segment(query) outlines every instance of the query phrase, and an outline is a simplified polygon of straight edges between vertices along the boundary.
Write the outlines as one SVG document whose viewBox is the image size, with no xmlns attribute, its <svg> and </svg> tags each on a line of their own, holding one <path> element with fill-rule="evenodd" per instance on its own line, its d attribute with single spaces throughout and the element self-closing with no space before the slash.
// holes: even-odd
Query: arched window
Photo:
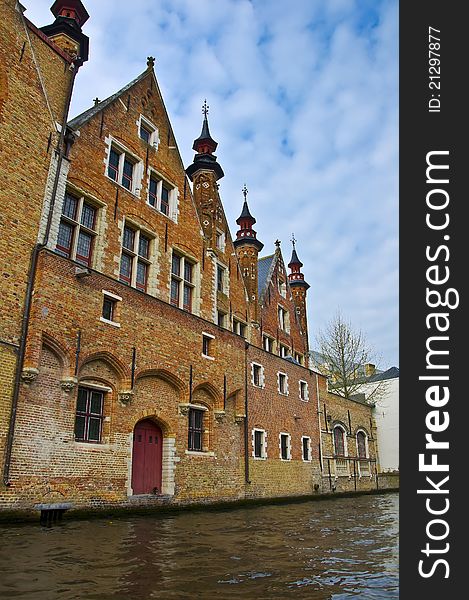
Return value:
<svg viewBox="0 0 469 600">
<path fill-rule="evenodd" d="M 333 430 L 334 438 L 334 444 L 335 454 L 339 456 L 345 456 L 345 433 L 344 429 L 340 426 L 336 425 Z"/>
<path fill-rule="evenodd" d="M 358 457 L 361 459 L 366 459 L 367 457 L 367 445 L 366 434 L 362 431 L 358 431 L 356 437 L 357 441 L 357 445 Z"/>
</svg>

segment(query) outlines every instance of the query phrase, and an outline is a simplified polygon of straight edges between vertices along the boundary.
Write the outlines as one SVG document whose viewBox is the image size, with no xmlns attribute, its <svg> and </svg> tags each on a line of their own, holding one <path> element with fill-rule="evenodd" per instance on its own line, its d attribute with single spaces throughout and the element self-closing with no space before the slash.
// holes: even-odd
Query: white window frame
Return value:
<svg viewBox="0 0 469 600">
<path fill-rule="evenodd" d="M 105 176 L 126 191 L 140 198 L 141 187 L 144 167 L 141 159 L 133 153 L 121 143 L 111 136 L 105 139 L 107 145 L 105 161 Z M 133 163 L 132 180 L 132 185 L 130 190 L 122 184 L 124 166 L 124 162 L 126 157 Z M 111 150 L 113 150 L 119 154 L 118 175 L 116 180 L 110 177 L 108 173 Z"/>
<path fill-rule="evenodd" d="M 273 353 L 274 351 L 274 338 L 266 334 L 263 334 L 263 348 L 266 352 Z M 266 348 L 266 341 L 270 342 L 269 343 L 270 348 Z"/>
<path fill-rule="evenodd" d="M 337 423 L 333 425 L 332 432 L 332 433 L 334 456 L 337 457 L 341 458 L 341 455 L 338 455 L 336 450 L 335 443 L 335 438 L 334 431 L 336 427 L 342 430 L 343 434 L 344 444 L 344 453 L 343 457 L 347 457 L 349 456 L 348 449 L 348 440 L 347 431 L 345 427 L 340 423 Z"/>
<path fill-rule="evenodd" d="M 283 306 L 279 304 L 278 307 L 277 313 L 278 317 L 279 327 L 283 332 L 289 333 L 290 331 L 290 325 L 289 314 L 288 310 L 283 307 Z"/>
<path fill-rule="evenodd" d="M 287 295 L 287 289 L 286 282 L 282 281 L 279 278 L 278 281 L 278 290 L 282 298 L 286 299 Z"/>
<path fill-rule="evenodd" d="M 299 398 L 301 401 L 308 402 L 309 400 L 309 393 L 308 382 L 304 380 L 299 380 Z M 306 396 L 302 397 L 302 384 L 304 384 L 305 388 L 305 395 Z"/>
<path fill-rule="evenodd" d="M 286 432 L 280 432 L 279 435 L 279 457 L 283 462 L 291 461 L 291 434 L 290 434 Z M 282 458 L 282 436 L 287 436 L 287 458 Z"/>
<path fill-rule="evenodd" d="M 148 144 L 153 147 L 157 150 L 160 142 L 158 129 L 156 125 L 155 125 L 140 113 L 139 118 L 136 122 L 137 126 L 137 132 L 140 139 L 145 142 L 145 140 L 141 137 L 140 132 L 142 126 L 149 131 L 150 135 L 149 139 Z"/>
<path fill-rule="evenodd" d="M 261 388 L 261 389 L 265 388 L 265 380 L 264 367 L 260 363 L 252 362 L 251 363 L 251 382 L 254 387 Z M 258 367 L 260 369 L 259 376 L 259 385 L 257 385 L 254 381 L 254 367 Z"/>
<path fill-rule="evenodd" d="M 196 296 L 198 288 L 197 281 L 198 283 L 198 264 L 194 258 L 183 253 L 177 248 L 173 248 L 170 254 L 170 274 L 169 297 L 169 303 L 173 306 L 177 306 L 171 302 L 171 288 L 173 279 L 178 281 L 179 285 L 178 303 L 177 307 L 193 314 L 197 314 L 197 307 L 198 305 Z M 191 297 L 191 308 L 189 312 L 184 307 L 184 285 L 186 284 L 192 288 Z M 172 262 L 174 253 L 180 258 L 180 272 L 179 276 L 173 274 L 172 267 Z M 184 279 L 184 266 L 186 261 L 192 265 L 192 281 L 190 282 Z"/>
<path fill-rule="evenodd" d="M 103 300 L 108 299 L 112 301 L 114 305 L 114 308 L 117 308 L 117 303 L 122 301 L 122 297 L 115 294 L 106 290 L 102 289 Z M 101 311 L 100 321 L 120 328 L 121 324 L 116 320 L 112 319 L 112 320 L 107 319 L 103 317 Z M 115 309 L 113 312 L 113 317 L 116 318 Z"/>
<path fill-rule="evenodd" d="M 278 390 L 279 394 L 286 396 L 290 395 L 289 394 L 288 374 L 284 372 L 277 372 L 277 378 Z M 282 377 L 284 377 L 285 387 L 285 391 L 282 391 L 280 382 L 281 382 Z"/>
<path fill-rule="evenodd" d="M 216 248 L 222 252 L 225 250 L 225 246 L 226 242 L 225 237 L 225 232 L 221 230 L 217 229 L 216 232 Z"/>
<path fill-rule="evenodd" d="M 287 346 L 281 343 L 279 343 L 279 356 L 283 358 L 286 358 L 288 355 L 289 357 L 290 348 Z"/>
<path fill-rule="evenodd" d="M 155 241 L 155 236 L 146 230 L 137 225 L 131 221 L 124 219 L 123 224 L 121 238 L 121 252 L 119 260 L 119 280 L 125 285 L 129 285 L 128 283 L 120 279 L 120 271 L 122 256 L 124 254 L 131 256 L 132 262 L 132 272 L 131 276 L 130 287 L 137 289 L 147 294 L 149 289 L 150 279 L 152 272 L 152 259 L 154 252 L 153 248 Z M 146 289 L 143 290 L 137 286 L 137 270 L 139 261 L 147 265 L 147 270 Z M 143 257 L 138 254 L 139 249 L 140 235 L 141 233 L 149 239 L 149 248 L 148 257 Z M 134 246 L 132 250 L 124 247 L 124 232 L 126 227 L 134 231 Z"/>
<path fill-rule="evenodd" d="M 204 338 L 204 337 L 209 339 L 209 350 L 212 343 L 212 342 L 215 338 L 215 336 L 211 334 L 204 331 L 202 333 L 202 338 Z M 202 357 L 206 358 L 207 359 L 213 360 L 215 359 L 213 355 L 211 354 L 204 354 L 203 349 L 203 345 L 202 348 Z"/>
<path fill-rule="evenodd" d="M 299 353 L 295 352 L 295 359 L 300 365 L 304 366 L 304 355 Z"/>
<path fill-rule="evenodd" d="M 366 431 L 362 428 L 361 428 L 357 430 L 355 435 L 356 451 L 357 458 L 359 458 L 359 460 L 369 460 L 370 457 L 369 452 L 368 435 Z M 359 433 L 363 433 L 365 437 L 365 446 L 366 456 L 365 458 L 361 458 L 359 457 L 358 446 L 358 435 Z"/>
<path fill-rule="evenodd" d="M 62 202 L 60 209 L 59 226 L 62 221 L 72 227 L 73 227 L 72 240 L 69 259 L 76 261 L 77 250 L 79 235 L 80 231 L 82 230 L 92 237 L 91 259 L 89 267 L 93 266 L 95 262 L 96 248 L 96 240 L 98 236 L 98 231 L 100 216 L 100 211 L 103 206 L 98 204 L 81 193 L 67 187 Z M 83 210 L 83 204 L 88 203 L 96 212 L 95 214 L 94 229 L 90 229 L 86 226 L 81 224 L 81 218 Z M 77 200 L 76 213 L 75 218 L 69 217 L 63 213 L 63 205 L 68 194 Z M 55 246 L 55 251 L 63 257 L 64 251 L 57 249 L 58 237 L 58 231 Z M 81 264 L 85 265 L 81 261 L 77 261 Z"/>
<path fill-rule="evenodd" d="M 263 429 L 257 428 L 253 428 L 251 433 L 252 447 L 252 457 L 256 460 L 267 460 L 267 432 Z M 259 432 L 262 433 L 261 456 L 255 456 L 255 432 Z"/>
<path fill-rule="evenodd" d="M 234 333 L 243 337 L 244 338 L 246 338 L 247 330 L 247 325 L 245 322 L 241 321 L 235 317 L 233 317 L 233 320 L 232 329 Z M 241 331 L 241 325 L 244 329 L 244 335 Z"/>
<path fill-rule="evenodd" d="M 311 437 L 309 436 L 302 436 L 301 439 L 301 448 L 302 458 L 303 462 L 311 463 L 312 461 Z M 304 439 L 308 440 L 308 457 L 306 460 L 304 457 L 303 447 L 304 443 L 303 440 L 306 440 Z"/>
<path fill-rule="evenodd" d="M 227 277 L 228 271 L 226 267 L 226 266 L 219 262 L 217 262 L 216 265 L 216 276 L 215 281 L 216 287 L 216 291 L 225 294 L 227 294 Z M 222 273 L 221 284 L 221 289 L 218 288 L 218 273 L 220 272 Z"/>
<path fill-rule="evenodd" d="M 147 205 L 165 217 L 168 218 L 177 223 L 177 212 L 179 192 L 177 186 L 172 183 L 165 177 L 161 173 L 150 167 L 148 168 L 147 187 L 147 196 L 146 201 Z M 161 209 L 162 189 L 164 184 L 169 193 L 168 204 L 168 214 L 164 213 Z M 150 204 L 150 185 L 151 180 L 155 181 L 157 185 L 156 200 L 156 205 Z"/>
</svg>

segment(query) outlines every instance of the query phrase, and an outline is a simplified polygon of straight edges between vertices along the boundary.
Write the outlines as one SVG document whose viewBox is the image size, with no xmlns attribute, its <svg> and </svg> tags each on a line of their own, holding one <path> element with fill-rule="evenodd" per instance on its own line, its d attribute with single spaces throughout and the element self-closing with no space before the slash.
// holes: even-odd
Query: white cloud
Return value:
<svg viewBox="0 0 469 600">
<path fill-rule="evenodd" d="M 156 56 L 156 72 L 185 164 L 192 162 L 192 140 L 200 134 L 202 101 L 207 97 L 211 132 L 219 144 L 217 156 L 226 174 L 220 185 L 227 215 L 234 234 L 242 202 L 241 186 L 246 182 L 250 191 L 248 202 L 257 222 L 258 237 L 265 243 L 265 253 L 272 252 L 274 239 L 280 238 L 287 263 L 292 249 L 288 241 L 294 231 L 305 277 L 310 284 L 309 298 L 311 339 L 338 309 L 365 333 L 383 359 L 383 368 L 398 363 L 398 244 L 397 132 L 398 122 L 398 58 L 397 1 L 357 2 L 350 0 L 296 0 L 289 11 L 281 0 L 197 0 L 84 1 L 91 17 L 84 30 L 90 37 L 90 60 L 79 72 L 73 104 L 74 115 L 90 106 L 95 96 L 105 99 L 145 69 L 147 55 Z M 28 17 L 39 26 L 51 22 L 49 0 L 25 0 Z"/>
</svg>

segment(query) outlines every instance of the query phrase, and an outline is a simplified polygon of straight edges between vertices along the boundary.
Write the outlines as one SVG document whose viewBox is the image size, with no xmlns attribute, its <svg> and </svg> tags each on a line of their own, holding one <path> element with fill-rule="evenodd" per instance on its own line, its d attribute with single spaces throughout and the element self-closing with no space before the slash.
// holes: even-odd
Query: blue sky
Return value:
<svg viewBox="0 0 469 600">
<path fill-rule="evenodd" d="M 209 120 L 212 135 L 218 142 L 217 157 L 225 172 L 219 187 L 233 235 L 243 200 L 241 189 L 246 182 L 250 209 L 257 221 L 258 238 L 265 244 L 263 255 L 270 254 L 278 237 L 287 263 L 291 254 L 291 237 L 294 232 L 305 277 L 309 284 L 309 328 L 312 348 L 316 333 L 339 311 L 357 329 L 361 329 L 376 352 L 376 361 L 383 369 L 398 364 L 398 2 L 393 0 L 291 0 L 288 4 L 281 0 L 84 0 L 90 19 L 83 29 L 90 38 L 90 59 L 78 73 L 71 117 L 90 107 L 94 97 L 105 99 L 146 69 L 146 56 L 156 56 L 156 73 L 185 165 L 193 161 L 192 140 L 199 136 L 202 120 L 201 107 L 205 97 L 210 107 Z M 50 0 L 23 0 L 27 17 L 39 26 L 51 23 Z"/>
</svg>

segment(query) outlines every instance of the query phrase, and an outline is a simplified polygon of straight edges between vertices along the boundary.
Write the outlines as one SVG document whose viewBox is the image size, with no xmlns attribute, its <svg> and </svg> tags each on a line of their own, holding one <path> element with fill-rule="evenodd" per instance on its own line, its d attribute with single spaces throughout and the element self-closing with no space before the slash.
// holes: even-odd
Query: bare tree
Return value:
<svg viewBox="0 0 469 600">
<path fill-rule="evenodd" d="M 326 327 L 318 333 L 317 338 L 319 354 L 314 361 L 323 374 L 328 378 L 330 390 L 348 399 L 365 393 L 367 403 L 374 404 L 382 397 L 386 390 L 387 382 L 378 380 L 371 385 L 370 375 L 374 368 L 373 352 L 361 331 L 354 330 L 351 324 L 342 317 L 339 311 Z"/>
</svg>

